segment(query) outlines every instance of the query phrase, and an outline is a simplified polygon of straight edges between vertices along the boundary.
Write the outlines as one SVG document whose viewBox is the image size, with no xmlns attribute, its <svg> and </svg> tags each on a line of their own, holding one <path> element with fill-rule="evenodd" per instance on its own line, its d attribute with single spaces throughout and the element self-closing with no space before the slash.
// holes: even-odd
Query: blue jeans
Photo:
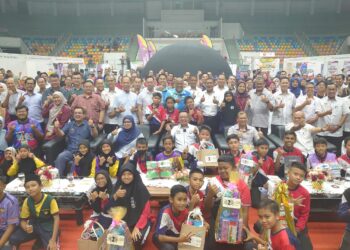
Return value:
<svg viewBox="0 0 350 250">
<path fill-rule="evenodd" d="M 72 171 L 74 170 L 72 166 L 73 164 L 73 153 L 67 150 L 65 150 L 59 154 L 55 162 L 55 166 L 59 171 L 60 176 L 64 176 L 66 171 L 65 171 L 68 164 L 70 167 L 70 172 L 74 172 Z"/>
</svg>

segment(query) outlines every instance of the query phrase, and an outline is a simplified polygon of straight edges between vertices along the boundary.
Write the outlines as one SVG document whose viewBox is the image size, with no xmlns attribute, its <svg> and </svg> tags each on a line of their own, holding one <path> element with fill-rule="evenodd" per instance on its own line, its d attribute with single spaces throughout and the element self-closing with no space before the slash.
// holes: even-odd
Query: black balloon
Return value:
<svg viewBox="0 0 350 250">
<path fill-rule="evenodd" d="M 199 43 L 183 42 L 179 42 L 179 43 L 167 46 L 158 51 L 147 63 L 142 72 L 142 76 L 145 77 L 151 69 L 154 73 L 158 73 L 162 69 L 177 76 L 182 76 L 186 72 L 196 75 L 199 70 L 203 72 L 212 72 L 213 76 L 216 76 L 222 73 L 225 73 L 226 77 L 233 74 L 227 62 L 220 54 L 219 52 L 206 46 L 202 45 Z"/>
</svg>

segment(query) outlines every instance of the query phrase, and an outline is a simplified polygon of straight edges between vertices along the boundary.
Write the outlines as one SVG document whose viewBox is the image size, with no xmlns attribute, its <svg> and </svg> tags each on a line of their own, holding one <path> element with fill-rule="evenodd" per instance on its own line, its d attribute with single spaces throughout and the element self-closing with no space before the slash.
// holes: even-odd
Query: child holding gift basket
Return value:
<svg viewBox="0 0 350 250">
<path fill-rule="evenodd" d="M 239 178 L 238 169 L 235 167 L 234 160 L 231 155 L 221 155 L 218 160 L 218 176 L 212 178 L 207 187 L 207 195 L 205 199 L 205 211 L 211 213 L 209 235 L 207 238 L 205 249 L 240 249 L 244 246 L 244 249 L 253 249 L 254 245 L 252 242 L 244 242 L 243 226 L 248 227 L 248 220 L 249 208 L 251 205 L 251 198 L 249 188 L 245 182 Z M 233 214 L 239 221 L 230 220 Z M 236 239 L 230 240 L 228 236 Z M 236 242 L 229 244 L 227 242 Z M 233 209 L 225 209 L 228 207 Z"/>
<path fill-rule="evenodd" d="M 121 169 L 118 180 L 115 186 L 115 192 L 109 203 L 105 209 L 106 214 L 110 207 L 111 208 L 121 206 L 127 209 L 126 215 L 122 220 L 126 222 L 131 234 L 134 244 L 135 249 L 142 249 L 142 246 L 146 239 L 150 230 L 150 203 L 149 201 L 150 195 L 146 187 L 143 183 L 138 171 L 136 169 L 135 165 L 126 162 Z M 112 221 L 110 218 L 109 223 L 99 221 L 106 229 Z"/>
</svg>

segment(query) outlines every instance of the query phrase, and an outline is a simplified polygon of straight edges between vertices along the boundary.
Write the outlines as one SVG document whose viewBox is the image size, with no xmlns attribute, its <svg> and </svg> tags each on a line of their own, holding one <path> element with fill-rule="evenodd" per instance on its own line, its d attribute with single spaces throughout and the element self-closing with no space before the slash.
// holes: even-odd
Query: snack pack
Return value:
<svg viewBox="0 0 350 250">
<path fill-rule="evenodd" d="M 167 159 L 169 160 L 157 161 L 150 161 L 146 162 L 147 172 L 146 177 L 149 179 L 170 178 L 173 174 L 173 164 L 171 159 Z"/>
<path fill-rule="evenodd" d="M 216 219 L 214 231 L 215 231 L 215 240 L 220 243 L 237 244 L 242 243 L 243 220 L 242 216 L 240 195 L 236 184 L 230 183 L 227 189 L 222 192 L 222 196 Z"/>
</svg>

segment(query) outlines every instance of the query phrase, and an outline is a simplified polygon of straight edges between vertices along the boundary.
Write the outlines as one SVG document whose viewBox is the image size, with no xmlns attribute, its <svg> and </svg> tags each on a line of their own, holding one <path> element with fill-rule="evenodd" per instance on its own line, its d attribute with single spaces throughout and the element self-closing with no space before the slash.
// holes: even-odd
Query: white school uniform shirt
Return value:
<svg viewBox="0 0 350 250">
<path fill-rule="evenodd" d="M 229 90 L 229 89 L 226 84 L 224 87 L 225 88 L 219 88 L 219 86 L 218 85 L 214 86 L 214 87 L 213 91 L 218 95 L 219 99 L 218 100 L 220 105 L 223 102 L 224 98 L 224 96 L 225 92 Z"/>
<path fill-rule="evenodd" d="M 133 116 L 135 123 L 139 123 L 138 122 L 137 112 L 131 112 L 131 108 L 133 107 L 137 107 L 137 95 L 131 91 L 127 93 L 123 89 L 114 99 L 114 101 L 112 105 L 112 108 L 119 108 L 120 106 L 124 106 L 125 110 L 125 111 L 116 115 L 117 124 L 121 125 L 124 117 L 127 115 L 129 115 Z"/>
<path fill-rule="evenodd" d="M 317 126 L 322 127 L 328 124 L 331 125 L 338 125 L 340 120 L 343 115 L 347 114 L 346 107 L 344 104 L 343 98 L 337 97 L 334 98 L 336 99 L 329 99 L 328 97 L 324 97 L 324 98 L 320 100 L 319 104 L 316 108 L 316 112 L 318 112 L 322 113 L 330 109 L 331 107 L 332 111 L 332 114 L 319 118 L 319 122 Z M 321 132 L 319 134 L 320 136 L 341 137 L 343 136 L 343 128 L 339 128 L 335 133 L 330 133 L 329 131 Z"/>
<path fill-rule="evenodd" d="M 195 102 L 196 107 L 200 108 L 202 110 L 203 116 L 209 117 L 213 117 L 217 115 L 219 107 L 218 104 L 214 104 L 214 102 L 213 101 L 215 96 L 216 100 L 220 102 L 219 98 L 221 98 L 214 92 L 208 94 L 207 91 L 204 91 L 203 94 L 196 97 Z M 204 95 L 205 101 L 201 103 L 201 99 Z"/>
<path fill-rule="evenodd" d="M 194 91 L 190 86 L 188 86 L 184 89 L 190 92 L 193 98 L 195 98 L 203 94 L 203 90 L 201 88 L 197 87 L 196 88 Z"/>
<path fill-rule="evenodd" d="M 116 87 L 114 91 L 110 91 L 109 89 L 106 89 L 102 91 L 101 96 L 102 100 L 109 103 L 108 109 L 106 110 L 106 114 L 104 119 L 104 123 L 107 124 L 118 124 L 118 121 L 117 116 L 110 118 L 108 115 L 108 113 L 112 112 L 114 108 L 113 107 L 113 103 L 118 94 L 122 93 L 123 92 L 119 89 L 117 88 Z"/>
<path fill-rule="evenodd" d="M 315 127 L 309 124 L 304 124 L 306 125 L 302 128 L 296 131 L 295 132 L 297 136 L 295 146 L 296 148 L 300 149 L 305 156 L 309 154 L 314 153 L 313 138 L 312 129 L 315 128 Z M 290 123 L 286 125 L 286 131 L 290 130 L 291 128 L 295 126 L 295 124 L 294 123 Z"/>
<path fill-rule="evenodd" d="M 344 131 L 349 132 L 350 132 L 350 96 L 348 96 L 343 98 L 344 106 L 344 110 L 347 115 L 346 122 L 345 120 L 344 127 Z"/>
<path fill-rule="evenodd" d="M 142 106 L 143 120 L 144 124 L 148 124 L 149 123 L 147 119 L 146 118 L 145 113 L 146 115 L 147 106 L 152 104 L 153 100 L 152 101 L 153 93 L 158 91 L 153 90 L 153 92 L 151 92 L 146 88 L 144 88 L 137 97 L 137 104 Z"/>
<path fill-rule="evenodd" d="M 171 135 L 174 139 L 175 143 L 175 149 L 178 151 L 183 152 L 183 151 L 186 147 L 191 145 L 195 143 L 197 138 L 194 132 L 196 129 L 198 132 L 198 128 L 196 126 L 189 124 L 185 127 L 182 127 L 181 124 L 174 126 L 171 131 Z"/>
<path fill-rule="evenodd" d="M 307 120 L 315 116 L 316 114 L 316 107 L 317 107 L 320 100 L 322 100 L 315 96 L 314 96 L 311 102 L 311 104 L 305 106 L 301 111 L 303 111 L 305 115 L 305 120 Z M 307 95 L 302 95 L 304 96 L 299 96 L 296 101 L 296 106 L 299 106 L 304 103 L 307 98 L 308 98 Z"/>
<path fill-rule="evenodd" d="M 289 92 L 288 91 L 285 95 L 281 92 L 277 92 L 273 95 L 275 100 L 275 104 L 278 105 L 282 102 L 285 105 L 284 108 L 280 108 L 272 112 L 272 120 L 271 124 L 276 125 L 285 125 L 291 122 L 292 122 L 292 114 L 296 104 L 296 100 L 295 95 Z"/>
</svg>

